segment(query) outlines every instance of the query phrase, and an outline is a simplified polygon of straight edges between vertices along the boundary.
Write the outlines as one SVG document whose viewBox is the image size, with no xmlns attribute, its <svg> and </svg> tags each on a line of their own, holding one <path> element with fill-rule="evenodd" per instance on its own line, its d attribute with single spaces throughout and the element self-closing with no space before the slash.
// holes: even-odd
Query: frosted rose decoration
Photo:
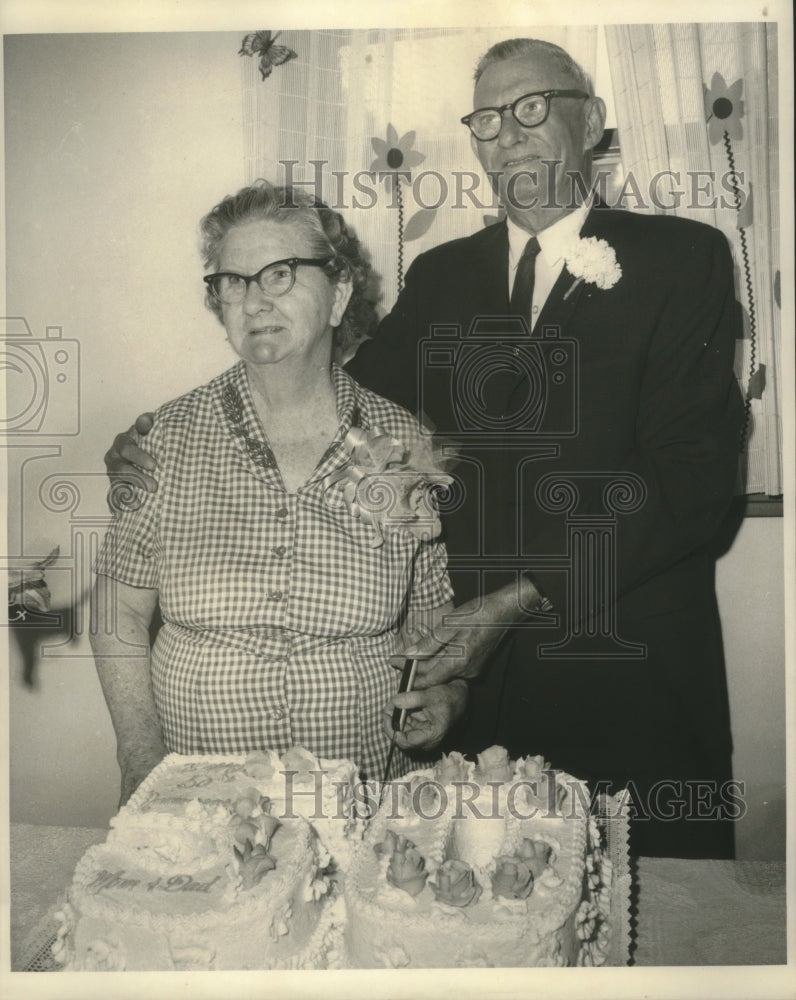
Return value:
<svg viewBox="0 0 796 1000">
<path fill-rule="evenodd" d="M 246 759 L 244 770 L 246 774 L 253 778 L 265 780 L 271 779 L 276 772 L 277 768 L 270 751 L 253 751 Z"/>
<path fill-rule="evenodd" d="M 352 426 L 344 442 L 349 458 L 344 468 L 326 477 L 325 484 L 327 500 L 333 506 L 339 506 L 329 491 L 336 484 L 341 483 L 344 503 L 353 517 L 373 527 L 372 547 L 383 545 L 385 534 L 403 532 L 422 540 L 435 538 L 442 531 L 434 495 L 435 491 L 449 486 L 453 480 L 438 466 L 430 445 L 420 441 L 410 450 L 396 439 L 377 428 L 368 431 Z"/>
<path fill-rule="evenodd" d="M 293 771 L 298 772 L 295 778 L 309 776 L 314 782 L 314 776 L 319 768 L 319 762 L 311 752 L 300 746 L 292 746 L 281 756 L 283 771 Z"/>
<path fill-rule="evenodd" d="M 256 832 L 254 842 L 257 844 L 262 844 L 267 847 L 277 828 L 281 825 L 278 819 L 267 813 L 263 813 L 253 819 L 256 828 Z"/>
<path fill-rule="evenodd" d="M 233 806 L 235 814 L 243 818 L 248 818 L 259 814 L 266 811 L 270 808 L 270 799 L 266 796 L 261 796 L 256 788 L 250 788 L 242 792 L 239 798 L 236 799 Z"/>
<path fill-rule="evenodd" d="M 457 907 L 463 908 L 475 903 L 480 897 L 482 890 L 481 886 L 476 882 L 472 868 L 466 862 L 455 859 L 450 859 L 442 864 L 436 873 L 436 883 L 430 881 L 436 900 Z"/>
<path fill-rule="evenodd" d="M 423 858 L 411 842 L 399 835 L 395 839 L 393 852 L 387 870 L 387 880 L 395 887 L 403 890 L 413 897 L 417 896 L 424 888 L 428 874 L 425 870 L 425 863 Z"/>
<path fill-rule="evenodd" d="M 244 845 L 247 840 L 254 843 L 257 836 L 258 830 L 257 826 L 253 820 L 245 819 L 241 819 L 235 824 L 234 831 L 234 840 L 237 844 Z"/>
<path fill-rule="evenodd" d="M 524 838 L 518 852 L 519 856 L 529 868 L 534 878 L 538 878 L 543 872 L 550 861 L 552 853 L 552 848 L 549 844 L 539 841 Z"/>
<path fill-rule="evenodd" d="M 468 763 L 462 754 L 458 751 L 454 751 L 449 754 L 443 754 L 441 758 L 437 763 L 434 768 L 436 780 L 442 784 L 447 784 L 466 780 L 468 775 Z"/>
<path fill-rule="evenodd" d="M 534 882 L 534 876 L 525 862 L 516 856 L 500 856 L 495 859 L 497 867 L 491 878 L 494 897 L 504 897 L 510 899 L 525 899 L 532 893 Z"/>
<path fill-rule="evenodd" d="M 268 854 L 266 845 L 260 844 L 254 845 L 248 840 L 244 843 L 242 851 L 233 845 L 233 849 L 241 879 L 241 887 L 245 892 L 255 887 L 269 871 L 274 870 L 276 866 L 275 860 Z"/>
<path fill-rule="evenodd" d="M 504 747 L 492 746 L 477 755 L 477 763 L 474 773 L 474 779 L 482 783 L 491 782 L 507 782 L 512 776 L 512 772 L 508 752 Z"/>
<path fill-rule="evenodd" d="M 592 236 L 574 240 L 564 251 L 564 261 L 568 270 L 576 280 L 565 295 L 565 299 L 583 282 L 595 285 L 602 290 L 610 289 L 621 279 L 622 271 L 613 248 L 604 240 Z"/>
<path fill-rule="evenodd" d="M 260 796 L 256 789 L 251 789 L 244 792 L 234 803 L 234 840 L 239 844 L 244 845 L 248 839 L 253 844 L 261 844 L 267 848 L 275 831 L 280 825 L 280 821 L 270 814 L 271 802 L 270 798 L 266 796 Z"/>
<path fill-rule="evenodd" d="M 545 771 L 549 768 L 549 764 L 545 761 L 542 755 L 524 757 L 518 761 L 518 774 L 522 777 L 531 780 L 541 777 Z"/>
</svg>

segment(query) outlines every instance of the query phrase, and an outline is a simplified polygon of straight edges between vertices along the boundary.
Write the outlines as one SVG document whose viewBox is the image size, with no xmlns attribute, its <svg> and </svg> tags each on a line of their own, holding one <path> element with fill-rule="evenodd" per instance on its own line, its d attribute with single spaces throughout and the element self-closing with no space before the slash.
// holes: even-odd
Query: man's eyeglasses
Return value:
<svg viewBox="0 0 796 1000">
<path fill-rule="evenodd" d="M 580 90 L 554 90 L 525 94 L 512 102 L 499 107 L 489 107 L 478 109 L 461 118 L 461 122 L 469 127 L 472 134 L 480 141 L 489 141 L 497 138 L 501 130 L 504 112 L 510 110 L 515 120 L 521 125 L 527 128 L 539 126 L 546 121 L 550 110 L 551 97 L 562 97 L 588 99 L 590 95 Z"/>
<path fill-rule="evenodd" d="M 250 283 L 255 282 L 264 294 L 275 297 L 289 293 L 295 284 L 296 270 L 299 265 L 322 267 L 328 264 L 333 258 L 329 257 L 317 259 L 311 259 L 294 257 L 277 261 L 267 265 L 254 275 L 246 276 L 231 272 L 221 272 L 204 276 L 204 281 L 215 298 L 225 304 L 236 304 L 242 302 L 246 295 Z"/>
</svg>

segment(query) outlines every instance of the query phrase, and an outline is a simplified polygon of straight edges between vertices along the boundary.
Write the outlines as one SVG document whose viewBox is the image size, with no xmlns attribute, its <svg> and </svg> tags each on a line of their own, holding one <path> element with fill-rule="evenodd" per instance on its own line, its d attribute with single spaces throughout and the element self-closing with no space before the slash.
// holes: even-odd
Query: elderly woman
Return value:
<svg viewBox="0 0 796 1000">
<path fill-rule="evenodd" d="M 220 320 L 239 362 L 214 380 L 159 408 L 153 429 L 141 444 L 157 462 L 158 490 L 121 501 L 97 562 L 93 602 L 100 624 L 92 643 L 103 689 L 117 735 L 123 802 L 165 753 L 225 753 L 303 745 L 322 756 L 356 759 L 366 777 L 380 778 L 390 749 L 381 713 L 395 691 L 398 678 L 388 659 L 399 649 L 400 627 L 421 611 L 432 618 L 451 601 L 444 548 L 426 533 L 412 529 L 411 517 L 384 531 L 358 492 L 357 475 L 418 453 L 423 440 L 411 415 L 361 387 L 332 362 L 333 342 L 356 336 L 369 308 L 362 294 L 369 274 L 357 241 L 338 214 L 300 193 L 259 183 L 223 200 L 201 222 L 208 305 Z M 147 630 L 158 602 L 164 622 L 150 655 Z M 409 761 L 399 752 L 394 759 L 396 771 L 406 770 Z"/>
</svg>

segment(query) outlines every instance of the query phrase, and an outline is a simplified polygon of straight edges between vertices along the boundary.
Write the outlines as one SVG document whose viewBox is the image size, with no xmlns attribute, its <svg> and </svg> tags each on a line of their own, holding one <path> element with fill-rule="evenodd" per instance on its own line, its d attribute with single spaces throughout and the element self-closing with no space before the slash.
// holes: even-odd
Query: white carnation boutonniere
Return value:
<svg viewBox="0 0 796 1000">
<path fill-rule="evenodd" d="M 565 301 L 581 283 L 594 284 L 602 290 L 611 289 L 622 277 L 622 270 L 617 260 L 616 254 L 612 246 L 604 240 L 594 237 L 577 238 L 565 250 L 563 256 L 566 267 L 575 280 L 564 296 Z"/>
<path fill-rule="evenodd" d="M 345 466 L 326 478 L 327 501 L 333 506 L 341 506 L 330 489 L 339 483 L 342 488 L 343 503 L 353 517 L 373 527 L 371 546 L 377 547 L 383 544 L 386 534 L 403 533 L 424 541 L 434 538 L 442 531 L 435 496 L 452 483 L 453 479 L 440 468 L 430 444 L 420 439 L 410 448 L 378 428 L 367 430 L 352 426 L 343 442 L 349 456 Z"/>
</svg>

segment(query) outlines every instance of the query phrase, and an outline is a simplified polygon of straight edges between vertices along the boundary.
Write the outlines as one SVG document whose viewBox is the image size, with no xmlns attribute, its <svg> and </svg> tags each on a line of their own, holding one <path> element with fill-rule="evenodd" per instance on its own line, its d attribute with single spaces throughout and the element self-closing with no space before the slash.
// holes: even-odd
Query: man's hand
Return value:
<svg viewBox="0 0 796 1000">
<path fill-rule="evenodd" d="M 138 487 L 142 487 L 149 492 L 157 492 L 157 481 L 146 473 L 156 470 L 157 464 L 153 457 L 139 448 L 133 435 L 135 431 L 142 436 L 146 436 L 153 426 L 155 414 L 145 413 L 138 417 L 134 425 L 126 432 L 117 435 L 112 446 L 104 457 L 107 473 L 112 482 L 126 482 Z"/>
<path fill-rule="evenodd" d="M 432 750 L 438 746 L 448 731 L 465 714 L 468 692 L 466 683 L 458 680 L 449 683 L 395 695 L 385 710 L 385 730 L 392 739 L 393 734 L 391 719 L 393 708 L 408 709 L 404 731 L 395 734 L 396 745 L 405 750 L 417 749 Z"/>
<path fill-rule="evenodd" d="M 436 633 L 409 650 L 406 655 L 418 660 L 414 689 L 420 690 L 439 685 L 444 685 L 456 679 L 474 679 L 480 675 L 505 634 L 505 624 L 489 626 L 479 625 L 439 628 Z M 467 605 L 458 610 L 465 612 Z"/>
<path fill-rule="evenodd" d="M 455 678 L 474 679 L 481 674 L 505 635 L 508 626 L 525 618 L 530 610 L 539 604 L 542 596 L 526 578 L 521 578 L 519 586 L 512 584 L 460 606 L 446 616 L 453 624 L 435 624 L 430 634 L 408 646 L 401 654 L 391 657 L 391 664 L 398 668 L 402 667 L 406 658 L 415 658 L 418 662 L 414 688 L 420 690 L 447 683 Z"/>
</svg>

